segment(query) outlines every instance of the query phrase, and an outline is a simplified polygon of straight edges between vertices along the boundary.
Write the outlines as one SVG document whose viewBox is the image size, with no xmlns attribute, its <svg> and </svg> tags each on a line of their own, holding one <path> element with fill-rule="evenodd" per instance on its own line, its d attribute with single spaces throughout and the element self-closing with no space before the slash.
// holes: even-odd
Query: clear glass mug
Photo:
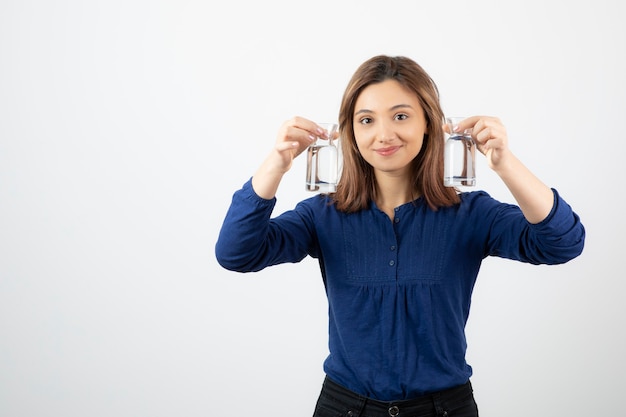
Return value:
<svg viewBox="0 0 626 417">
<path fill-rule="evenodd" d="M 317 123 L 328 133 L 328 138 L 324 138 L 319 136 L 310 144 L 307 150 L 306 190 L 318 192 L 335 192 L 339 174 L 339 154 L 334 137 L 338 129 L 338 124 L 334 123 Z"/>
<path fill-rule="evenodd" d="M 476 182 L 475 153 L 476 146 L 474 141 L 471 136 L 472 130 L 466 129 L 462 132 L 455 132 L 456 126 L 466 117 L 447 117 L 446 121 L 451 133 L 445 140 L 444 153 L 444 185 L 448 187 L 463 186 L 474 186 Z"/>
</svg>

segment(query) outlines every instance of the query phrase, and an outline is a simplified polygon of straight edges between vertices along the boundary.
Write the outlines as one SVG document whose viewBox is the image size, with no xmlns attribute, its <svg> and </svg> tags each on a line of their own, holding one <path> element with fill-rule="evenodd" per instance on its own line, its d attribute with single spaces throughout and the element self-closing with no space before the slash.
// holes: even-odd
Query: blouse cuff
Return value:
<svg viewBox="0 0 626 417">
<path fill-rule="evenodd" d="M 554 197 L 554 201 L 552 209 L 546 218 L 540 222 L 531 226 L 540 230 L 550 231 L 559 230 L 569 230 L 576 221 L 572 209 L 560 196 L 556 189 L 552 188 L 552 190 Z"/>
<path fill-rule="evenodd" d="M 271 207 L 273 208 L 276 203 L 276 196 L 271 199 L 266 199 L 259 196 L 254 190 L 252 184 L 252 177 L 250 177 L 244 184 L 241 190 L 241 197 L 245 200 L 247 200 L 255 204 L 255 206 L 264 208 Z"/>
</svg>

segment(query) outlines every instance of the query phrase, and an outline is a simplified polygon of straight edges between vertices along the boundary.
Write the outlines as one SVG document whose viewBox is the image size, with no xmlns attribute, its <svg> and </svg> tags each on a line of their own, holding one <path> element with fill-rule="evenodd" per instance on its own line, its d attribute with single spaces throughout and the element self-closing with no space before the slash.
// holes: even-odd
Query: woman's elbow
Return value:
<svg viewBox="0 0 626 417">
<path fill-rule="evenodd" d="M 583 253 L 585 241 L 584 232 L 580 237 L 580 238 L 572 242 L 566 246 L 558 246 L 551 249 L 546 249 L 546 252 L 552 254 L 548 257 L 551 258 L 550 264 L 564 264 L 578 257 Z"/>
<path fill-rule="evenodd" d="M 255 267 L 255 264 L 246 257 L 243 256 L 238 252 L 230 250 L 219 245 L 216 245 L 215 252 L 215 256 L 218 263 L 221 267 L 227 270 L 237 272 L 255 272 L 263 268 Z"/>
</svg>

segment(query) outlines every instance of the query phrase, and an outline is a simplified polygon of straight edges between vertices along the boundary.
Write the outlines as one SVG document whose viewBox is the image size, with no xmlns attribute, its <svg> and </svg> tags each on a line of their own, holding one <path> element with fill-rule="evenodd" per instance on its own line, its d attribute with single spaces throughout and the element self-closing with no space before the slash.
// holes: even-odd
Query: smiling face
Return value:
<svg viewBox="0 0 626 417">
<path fill-rule="evenodd" d="M 355 103 L 353 128 L 357 146 L 360 153 L 367 163 L 372 166 L 377 177 L 382 174 L 397 176 L 408 176 L 410 164 L 420 151 L 422 147 L 424 136 L 427 132 L 427 124 L 424 113 L 416 94 L 409 90 L 393 79 L 389 79 L 379 83 L 372 84 L 365 88 L 358 97 Z"/>
<path fill-rule="evenodd" d="M 385 191 L 397 194 L 404 188 L 409 189 L 412 196 L 422 196 L 432 210 L 457 204 L 459 200 L 456 189 L 443 185 L 443 157 L 444 139 L 443 124 L 444 116 L 439 100 L 439 92 L 434 81 L 419 64 L 407 57 L 379 55 L 371 58 L 361 64 L 350 79 L 342 97 L 338 120 L 341 139 L 342 163 L 341 176 L 333 197 L 339 211 L 350 213 L 365 209 Z"/>
</svg>

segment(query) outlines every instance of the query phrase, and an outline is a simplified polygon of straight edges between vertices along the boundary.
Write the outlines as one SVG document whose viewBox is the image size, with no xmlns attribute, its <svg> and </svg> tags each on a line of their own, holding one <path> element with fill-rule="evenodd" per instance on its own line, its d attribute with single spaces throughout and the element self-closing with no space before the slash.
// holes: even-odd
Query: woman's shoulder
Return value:
<svg viewBox="0 0 626 417">
<path fill-rule="evenodd" d="M 316 194 L 316 195 L 306 198 L 298 202 L 295 207 L 295 211 L 308 211 L 319 214 L 323 212 L 330 213 L 338 212 L 336 205 L 334 201 L 330 195 L 326 194 Z"/>
<path fill-rule="evenodd" d="M 492 197 L 491 194 L 484 190 L 474 190 L 470 191 L 464 191 L 459 193 L 460 201 L 461 199 L 461 204 L 492 203 L 501 203 L 501 202 Z"/>
<path fill-rule="evenodd" d="M 479 210 L 485 214 L 488 210 L 510 208 L 516 209 L 517 205 L 505 202 L 504 202 L 495 198 L 488 192 L 484 190 L 474 190 L 470 191 L 464 191 L 459 194 L 460 200 L 459 206 L 460 208 L 474 211 Z"/>
</svg>

